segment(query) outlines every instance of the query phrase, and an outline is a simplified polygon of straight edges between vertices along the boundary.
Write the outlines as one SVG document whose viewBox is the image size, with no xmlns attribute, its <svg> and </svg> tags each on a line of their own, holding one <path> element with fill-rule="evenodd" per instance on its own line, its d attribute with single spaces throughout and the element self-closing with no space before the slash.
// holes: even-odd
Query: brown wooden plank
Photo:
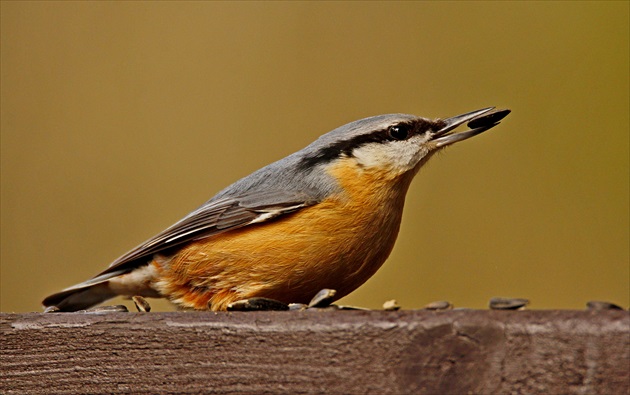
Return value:
<svg viewBox="0 0 630 395">
<path fill-rule="evenodd" d="M 272 393 L 310 394 L 315 393 L 433 394 L 500 393 L 554 394 L 559 393 L 590 394 L 627 394 L 630 390 L 630 314 L 626 311 L 451 311 L 439 312 L 417 311 L 307 311 L 301 312 L 210 313 L 196 312 L 161 313 L 59 314 L 0 314 L 1 352 L 0 393 Z"/>
</svg>

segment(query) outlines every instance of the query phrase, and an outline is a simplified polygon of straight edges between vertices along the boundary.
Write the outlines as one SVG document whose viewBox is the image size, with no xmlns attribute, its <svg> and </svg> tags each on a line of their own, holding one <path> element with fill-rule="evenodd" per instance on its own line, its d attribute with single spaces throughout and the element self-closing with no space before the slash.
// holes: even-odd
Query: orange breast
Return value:
<svg viewBox="0 0 630 395">
<path fill-rule="evenodd" d="M 223 310 L 233 301 L 256 296 L 266 297 L 288 302 L 307 302 L 322 288 L 336 288 L 338 297 L 342 297 L 358 287 L 376 272 L 391 252 L 399 229 L 405 195 L 413 174 L 405 174 L 399 177 L 388 177 L 387 174 L 363 169 L 350 157 L 333 163 L 328 170 L 338 181 L 344 192 L 330 197 L 318 204 L 264 223 L 251 225 L 189 244 L 166 262 L 153 261 L 159 273 L 155 287 L 173 302 L 185 308 Z"/>
</svg>

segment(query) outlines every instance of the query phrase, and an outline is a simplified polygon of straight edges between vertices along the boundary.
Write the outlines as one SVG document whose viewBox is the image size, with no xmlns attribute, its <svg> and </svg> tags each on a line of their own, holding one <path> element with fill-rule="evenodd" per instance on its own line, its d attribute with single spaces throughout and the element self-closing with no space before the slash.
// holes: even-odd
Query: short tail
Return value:
<svg viewBox="0 0 630 395">
<path fill-rule="evenodd" d="M 111 290 L 109 286 L 109 280 L 114 277 L 118 276 L 127 272 L 126 270 L 121 270 L 100 275 L 82 283 L 73 286 L 45 298 L 41 303 L 46 307 L 56 307 L 58 311 L 69 312 L 86 309 L 117 296 L 117 293 Z"/>
</svg>

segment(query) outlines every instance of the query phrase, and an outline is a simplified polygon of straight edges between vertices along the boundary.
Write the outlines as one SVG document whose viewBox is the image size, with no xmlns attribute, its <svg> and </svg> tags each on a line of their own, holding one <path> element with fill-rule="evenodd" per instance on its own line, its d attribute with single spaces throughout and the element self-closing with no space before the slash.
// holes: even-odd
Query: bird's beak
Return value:
<svg viewBox="0 0 630 395">
<path fill-rule="evenodd" d="M 436 148 L 442 147 L 467 139 L 490 129 L 497 125 L 501 120 L 511 112 L 509 109 L 495 110 L 494 106 L 487 108 L 459 115 L 442 120 L 444 126 L 433 134 L 431 141 Z M 449 133 L 453 130 L 466 122 L 471 129 L 460 133 Z"/>
</svg>

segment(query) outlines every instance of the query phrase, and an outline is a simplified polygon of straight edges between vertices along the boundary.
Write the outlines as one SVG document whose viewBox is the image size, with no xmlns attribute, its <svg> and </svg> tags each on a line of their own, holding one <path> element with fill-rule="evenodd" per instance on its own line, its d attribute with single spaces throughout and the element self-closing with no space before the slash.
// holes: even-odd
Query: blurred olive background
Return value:
<svg viewBox="0 0 630 395">
<path fill-rule="evenodd" d="M 310 143 L 321 134 L 350 121 L 377 114 L 399 112 L 442 118 L 489 106 L 509 107 L 514 111 L 499 127 L 447 150 L 422 169 L 409 192 L 401 232 L 391 257 L 375 276 L 341 303 L 379 308 L 385 300 L 396 299 L 405 308 L 418 308 L 431 301 L 446 299 L 461 307 L 485 308 L 491 296 L 529 297 L 532 308 L 584 308 L 586 300 L 607 300 L 629 307 L 629 2 L 548 2 L 256 3 L 1 2 L 1 311 L 39 311 L 42 297 L 95 275 L 121 254 L 175 222 L 231 182 Z"/>
</svg>

